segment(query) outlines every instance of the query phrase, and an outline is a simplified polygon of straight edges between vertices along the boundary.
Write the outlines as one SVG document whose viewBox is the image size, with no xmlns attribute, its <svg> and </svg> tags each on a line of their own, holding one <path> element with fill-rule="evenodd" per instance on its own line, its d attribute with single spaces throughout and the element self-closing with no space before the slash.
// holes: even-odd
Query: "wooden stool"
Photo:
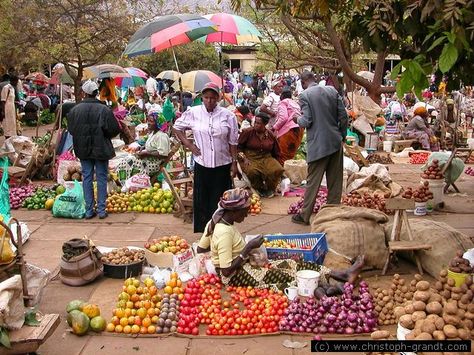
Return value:
<svg viewBox="0 0 474 355">
<path fill-rule="evenodd" d="M 388 268 L 391 256 L 399 251 L 411 251 L 413 254 L 420 274 L 423 275 L 423 270 L 417 252 L 419 250 L 426 250 L 431 249 L 431 245 L 417 242 L 414 240 L 407 216 L 406 209 L 414 209 L 414 200 L 409 200 L 401 198 L 392 198 L 387 200 L 386 205 L 386 209 L 395 210 L 395 215 L 389 245 L 389 253 L 382 271 L 382 275 L 385 275 Z M 409 238 L 409 241 L 400 241 L 400 235 L 403 222 L 405 222 Z"/>
</svg>

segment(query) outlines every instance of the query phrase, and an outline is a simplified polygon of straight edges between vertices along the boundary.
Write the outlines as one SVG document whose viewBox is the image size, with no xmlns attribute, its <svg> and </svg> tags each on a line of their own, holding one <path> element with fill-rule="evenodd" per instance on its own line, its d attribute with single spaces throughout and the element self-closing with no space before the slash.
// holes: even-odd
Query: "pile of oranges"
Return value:
<svg viewBox="0 0 474 355">
<path fill-rule="evenodd" d="M 170 279 L 166 283 L 164 290 L 163 290 L 165 294 L 170 294 L 168 295 L 174 294 L 178 295 L 178 300 L 182 300 L 184 296 L 183 293 L 182 282 L 179 278 L 178 274 L 176 272 L 172 272 L 170 275 Z"/>
<path fill-rule="evenodd" d="M 130 278 L 125 280 L 121 292 L 118 297 L 117 307 L 112 312 L 112 317 L 106 328 L 108 332 L 131 334 L 154 334 L 156 331 L 156 325 L 159 319 L 162 296 L 158 294 L 158 290 L 152 278 L 145 279 L 143 285 L 136 278 Z"/>
</svg>

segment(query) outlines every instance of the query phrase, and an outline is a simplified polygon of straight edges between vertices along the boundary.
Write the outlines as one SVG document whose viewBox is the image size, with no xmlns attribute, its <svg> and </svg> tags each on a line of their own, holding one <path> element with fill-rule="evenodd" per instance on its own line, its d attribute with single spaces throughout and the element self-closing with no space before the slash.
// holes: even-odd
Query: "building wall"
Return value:
<svg viewBox="0 0 474 355">
<path fill-rule="evenodd" d="M 254 69 L 257 63 L 257 60 L 256 55 L 253 51 L 252 53 L 227 53 L 229 60 L 240 60 L 240 67 L 243 72 L 253 72 Z"/>
</svg>

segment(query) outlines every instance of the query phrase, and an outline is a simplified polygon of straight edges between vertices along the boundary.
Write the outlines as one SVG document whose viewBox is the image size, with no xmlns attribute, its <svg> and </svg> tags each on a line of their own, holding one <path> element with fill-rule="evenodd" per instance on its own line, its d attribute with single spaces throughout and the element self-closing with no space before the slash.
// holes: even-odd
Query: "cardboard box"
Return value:
<svg viewBox="0 0 474 355">
<path fill-rule="evenodd" d="M 174 254 L 167 252 L 168 253 L 163 252 L 155 253 L 152 252 L 147 249 L 145 251 L 145 256 L 147 261 L 150 265 L 155 266 L 162 268 L 171 268 L 176 271 L 181 268 L 179 267 L 189 262 L 193 258 L 193 254 L 191 248 L 190 248 L 182 253 Z"/>
</svg>

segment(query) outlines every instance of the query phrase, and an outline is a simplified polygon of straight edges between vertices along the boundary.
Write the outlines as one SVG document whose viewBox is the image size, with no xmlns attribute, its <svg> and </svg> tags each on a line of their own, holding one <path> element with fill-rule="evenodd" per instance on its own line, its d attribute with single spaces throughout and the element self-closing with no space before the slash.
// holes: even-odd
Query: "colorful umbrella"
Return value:
<svg viewBox="0 0 474 355">
<path fill-rule="evenodd" d="M 36 83 L 40 84 L 44 84 L 49 83 L 50 79 L 44 74 L 40 72 L 35 72 L 28 74 L 24 79 L 31 80 Z"/>
<path fill-rule="evenodd" d="M 172 70 L 167 70 L 159 73 L 157 76 L 158 79 L 166 80 L 170 80 L 175 81 L 179 79 L 179 76 L 180 78 L 182 74 L 176 71 Z"/>
<path fill-rule="evenodd" d="M 182 74 L 181 77 L 182 88 L 184 91 L 197 92 L 201 91 L 205 84 L 212 82 L 216 84 L 222 89 L 221 81 L 221 77 L 210 71 L 206 70 L 196 70 L 198 71 L 193 71 Z M 177 81 L 173 86 L 174 87 L 177 85 Z M 174 89 L 178 89 L 177 87 Z"/>
<path fill-rule="evenodd" d="M 260 42 L 260 38 L 262 35 L 256 27 L 249 21 L 243 17 L 231 14 L 221 13 L 217 13 L 204 16 L 217 25 L 217 32 L 208 34 L 208 35 L 202 39 L 207 43 L 216 43 L 239 44 L 250 42 Z"/>
<path fill-rule="evenodd" d="M 83 70 L 83 79 L 92 79 L 97 78 L 102 79 L 107 78 L 126 77 L 128 78 L 132 76 L 124 69 L 120 66 L 112 64 L 102 64 L 93 66 L 87 67 Z"/>
<path fill-rule="evenodd" d="M 145 85 L 145 81 L 148 77 L 148 75 L 142 70 L 137 68 L 129 67 L 124 69 L 130 74 L 130 77 L 115 77 L 115 82 L 117 86 L 122 87 L 136 87 Z"/>
<path fill-rule="evenodd" d="M 158 52 L 171 47 L 191 42 L 196 39 L 216 31 L 215 25 L 210 21 L 202 16 L 189 14 L 172 15 L 160 16 L 153 21 L 145 25 L 136 32 L 131 38 L 123 54 L 130 57 L 149 53 Z"/>
</svg>

